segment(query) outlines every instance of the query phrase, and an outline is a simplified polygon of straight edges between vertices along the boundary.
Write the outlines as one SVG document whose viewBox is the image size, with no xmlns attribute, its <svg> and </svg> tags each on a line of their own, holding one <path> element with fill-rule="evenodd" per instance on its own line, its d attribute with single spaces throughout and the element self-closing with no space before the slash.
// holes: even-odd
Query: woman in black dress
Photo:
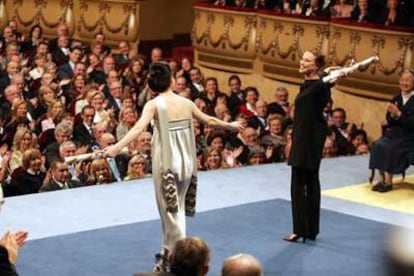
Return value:
<svg viewBox="0 0 414 276">
<path fill-rule="evenodd" d="M 372 187 L 372 191 L 385 192 L 392 190 L 393 178 L 393 174 L 401 174 L 407 169 L 410 164 L 410 154 L 414 153 L 414 71 L 408 69 L 400 76 L 399 86 L 402 92 L 394 96 L 388 107 L 386 115 L 387 127 L 384 136 L 377 140 L 372 146 L 369 166 L 371 170 L 376 169 L 380 171 L 380 181 Z"/>
<path fill-rule="evenodd" d="M 319 232 L 320 196 L 319 168 L 322 156 L 322 152 L 324 144 L 328 131 L 326 120 L 324 118 L 323 111 L 330 98 L 330 85 L 324 82 L 320 79 L 319 72 L 324 65 L 324 57 L 316 52 L 310 51 L 306 51 L 301 58 L 299 72 L 304 75 L 304 83 L 300 86 L 300 90 L 294 102 L 295 109 L 293 121 L 292 145 L 288 161 L 288 164 L 292 166 L 291 187 L 291 195 L 293 222 L 293 233 L 282 238 L 287 241 L 294 242 L 302 237 L 304 243 L 307 238 L 314 240 Z"/>
</svg>

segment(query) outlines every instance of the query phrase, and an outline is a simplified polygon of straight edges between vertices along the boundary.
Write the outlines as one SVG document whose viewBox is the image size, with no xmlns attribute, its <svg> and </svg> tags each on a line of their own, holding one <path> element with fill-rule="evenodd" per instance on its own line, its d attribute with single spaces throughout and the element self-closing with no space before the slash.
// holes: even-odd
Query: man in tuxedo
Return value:
<svg viewBox="0 0 414 276">
<path fill-rule="evenodd" d="M 58 158 L 52 163 L 51 168 L 51 178 L 49 182 L 44 184 L 39 190 L 39 192 L 43 192 L 60 190 L 79 187 L 83 185 L 78 181 L 70 179 L 69 169 L 69 165 L 62 158 Z"/>
<path fill-rule="evenodd" d="M 82 49 L 78 48 L 73 48 L 70 53 L 68 62 L 65 63 L 61 65 L 58 69 L 58 78 L 59 80 L 68 79 L 72 79 L 74 75 L 74 71 L 76 63 L 80 61 L 82 53 Z"/>
<path fill-rule="evenodd" d="M 128 66 L 130 61 L 129 54 L 130 49 L 129 45 L 127 41 L 120 41 L 118 45 L 118 47 L 119 53 L 112 56 L 114 56 L 114 57 L 116 69 L 119 71 L 121 70 L 121 71 L 125 70 L 127 66 Z"/>
<path fill-rule="evenodd" d="M 74 126 L 74 135 L 73 140 L 80 145 L 90 145 L 93 140 L 93 133 L 92 129 L 93 121 L 95 114 L 95 109 L 91 106 L 88 105 L 82 108 L 81 115 L 82 121 Z"/>
<path fill-rule="evenodd" d="M 68 37 L 69 37 L 69 31 L 68 27 L 65 23 L 61 23 L 57 28 L 56 30 L 57 32 L 56 38 L 49 40 L 49 46 L 48 44 L 49 52 L 52 53 L 58 48 L 58 39 L 63 36 Z M 69 41 L 69 46 L 71 43 L 71 41 Z"/>
<path fill-rule="evenodd" d="M 73 134 L 73 131 L 72 124 L 68 122 L 65 121 L 61 121 L 56 127 L 54 131 L 55 141 L 47 146 L 44 151 L 44 155 L 46 156 L 46 164 L 48 168 L 53 162 L 59 158 L 59 148 L 62 143 L 71 139 Z"/>
<path fill-rule="evenodd" d="M 9 61 L 6 68 L 6 72 L 0 77 L 0 102 L 4 101 L 4 92 L 5 88 L 9 86 L 11 82 L 12 77 L 19 72 L 20 66 L 21 65 L 14 61 Z"/>
<path fill-rule="evenodd" d="M 244 93 L 241 88 L 241 81 L 238 75 L 233 75 L 229 77 L 228 81 L 228 85 L 230 89 L 230 95 L 228 99 L 228 104 L 227 104 L 231 113 L 232 117 L 235 118 L 235 117 L 239 111 L 239 107 L 245 103 L 244 100 Z"/>
<path fill-rule="evenodd" d="M 256 129 L 260 130 L 260 131 L 259 135 L 263 135 L 264 131 L 268 129 L 267 122 L 268 111 L 268 107 L 266 102 L 262 100 L 258 100 L 255 104 L 257 114 L 250 118 L 249 121 L 249 125 Z"/>
<path fill-rule="evenodd" d="M 283 117 L 287 115 L 289 108 L 289 104 L 288 99 L 289 95 L 288 90 L 284 87 L 278 87 L 275 92 L 275 96 L 276 100 L 275 102 L 269 104 L 268 108 L 269 114 L 279 114 Z"/>
<path fill-rule="evenodd" d="M 58 67 L 68 62 L 69 60 L 70 49 L 69 48 L 69 40 L 67 36 L 62 36 L 58 38 L 58 44 L 56 49 L 52 54 L 52 59 L 53 61 Z"/>
<path fill-rule="evenodd" d="M 203 77 L 201 73 L 201 71 L 198 67 L 194 67 L 190 69 L 190 77 L 191 81 L 188 85 L 189 89 L 190 87 L 191 95 L 191 99 L 194 100 L 197 98 L 204 92 L 205 88 L 203 82 Z"/>
<path fill-rule="evenodd" d="M 122 107 L 121 96 L 122 98 L 123 88 L 119 80 L 112 80 L 109 86 L 109 92 L 110 92 L 107 98 L 108 101 L 107 108 L 112 109 L 114 110 L 115 114 L 115 118 L 119 118 L 119 113 Z"/>
</svg>

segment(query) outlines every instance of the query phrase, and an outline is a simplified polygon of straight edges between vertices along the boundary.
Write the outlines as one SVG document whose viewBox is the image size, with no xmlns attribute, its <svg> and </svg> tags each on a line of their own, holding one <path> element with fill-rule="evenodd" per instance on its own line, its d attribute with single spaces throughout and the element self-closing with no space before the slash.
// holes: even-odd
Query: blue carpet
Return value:
<svg viewBox="0 0 414 276">
<path fill-rule="evenodd" d="M 210 245 L 212 253 L 211 267 L 209 275 L 219 275 L 222 260 L 226 257 L 241 252 L 251 253 L 262 262 L 266 275 L 381 275 L 384 270 L 382 263 L 384 240 L 390 227 L 386 224 L 322 209 L 321 235 L 316 242 L 298 243 L 288 243 L 281 240 L 282 236 L 291 232 L 291 214 L 289 201 L 277 199 L 198 213 L 195 218 L 188 219 L 188 234 L 202 237 Z M 149 271 L 152 267 L 154 253 L 159 249 L 160 233 L 160 220 L 124 225 L 29 241 L 22 250 L 17 267 L 20 274 L 33 276 L 56 275 L 62 276 L 73 275 L 103 276 L 108 275 L 130 275 L 138 271 Z"/>
</svg>

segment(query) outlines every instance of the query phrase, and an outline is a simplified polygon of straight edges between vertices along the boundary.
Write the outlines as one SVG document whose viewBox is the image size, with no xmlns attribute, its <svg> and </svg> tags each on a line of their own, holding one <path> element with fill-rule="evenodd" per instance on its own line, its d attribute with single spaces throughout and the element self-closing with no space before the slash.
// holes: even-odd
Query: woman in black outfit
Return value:
<svg viewBox="0 0 414 276">
<path fill-rule="evenodd" d="M 330 85 L 322 82 L 318 73 L 324 65 L 324 57 L 317 53 L 310 51 L 306 51 L 301 58 L 299 72 L 303 74 L 305 81 L 300 87 L 300 91 L 296 98 L 294 103 L 295 109 L 293 121 L 293 128 L 291 152 L 289 157 L 288 164 L 292 166 L 291 187 L 291 196 L 293 220 L 293 233 L 282 238 L 287 241 L 294 242 L 302 237 L 304 243 L 307 238 L 314 240 L 319 232 L 320 196 L 319 168 L 322 156 L 322 152 L 328 129 L 327 124 L 323 115 L 323 110 L 330 98 Z"/>
</svg>

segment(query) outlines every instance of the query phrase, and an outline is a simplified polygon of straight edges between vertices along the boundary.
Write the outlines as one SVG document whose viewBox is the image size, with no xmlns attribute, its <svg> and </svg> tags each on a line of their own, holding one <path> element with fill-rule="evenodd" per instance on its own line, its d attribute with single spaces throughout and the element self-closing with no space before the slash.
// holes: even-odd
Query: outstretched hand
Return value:
<svg viewBox="0 0 414 276">
<path fill-rule="evenodd" d="M 231 127 L 234 129 L 240 131 L 238 132 L 242 132 L 245 128 L 244 125 L 237 121 L 234 121 L 230 123 Z"/>
<path fill-rule="evenodd" d="M 114 157 L 119 153 L 120 149 L 115 145 L 111 145 L 111 146 L 106 147 L 103 152 L 105 158 L 106 157 Z"/>
</svg>

